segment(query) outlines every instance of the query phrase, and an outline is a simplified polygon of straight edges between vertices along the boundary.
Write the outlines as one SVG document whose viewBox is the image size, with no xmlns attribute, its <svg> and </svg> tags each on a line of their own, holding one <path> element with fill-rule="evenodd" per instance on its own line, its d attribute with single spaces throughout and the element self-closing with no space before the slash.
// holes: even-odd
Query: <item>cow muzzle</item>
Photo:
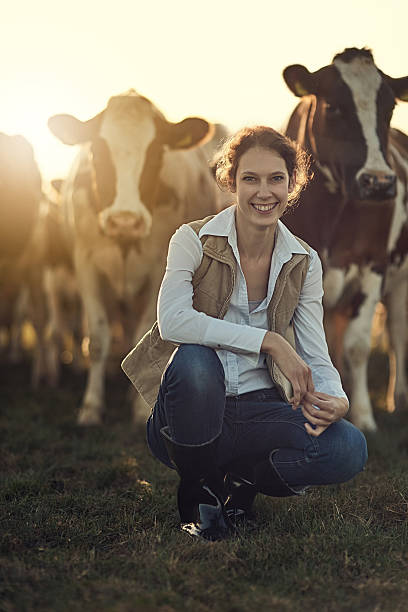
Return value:
<svg viewBox="0 0 408 612">
<path fill-rule="evenodd" d="M 119 211 L 105 216 L 100 214 L 100 220 L 101 226 L 105 234 L 111 238 L 119 240 L 130 241 L 138 240 L 147 236 L 149 232 L 150 228 L 148 221 L 142 216 L 129 211 Z"/>
<path fill-rule="evenodd" d="M 359 199 L 368 200 L 384 200 L 394 198 L 396 195 L 396 176 L 392 173 L 366 171 L 361 173 L 357 179 L 357 192 Z"/>
</svg>

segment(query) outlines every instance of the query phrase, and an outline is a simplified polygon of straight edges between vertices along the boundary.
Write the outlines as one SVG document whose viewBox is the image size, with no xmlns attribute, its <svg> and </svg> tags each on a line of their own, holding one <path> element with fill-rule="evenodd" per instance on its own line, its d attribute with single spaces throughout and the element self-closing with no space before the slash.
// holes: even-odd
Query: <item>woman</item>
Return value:
<svg viewBox="0 0 408 612">
<path fill-rule="evenodd" d="M 216 173 L 218 184 L 236 195 L 236 204 L 213 217 L 181 226 L 170 240 L 167 267 L 158 298 L 158 322 L 124 361 L 123 367 L 139 391 L 154 407 L 147 426 L 148 443 L 153 454 L 167 466 L 176 468 L 179 474 L 178 503 L 182 531 L 213 541 L 226 537 L 238 519 L 250 518 L 253 500 L 258 492 L 273 496 L 300 495 L 311 485 L 323 485 L 347 481 L 363 469 L 367 456 L 365 437 L 351 423 L 343 419 L 349 407 L 338 373 L 330 362 L 322 322 L 322 269 L 317 253 L 285 227 L 280 219 L 308 180 L 307 156 L 290 140 L 268 127 L 259 126 L 241 130 L 226 143 L 218 160 Z M 296 351 L 284 337 L 290 322 L 293 326 Z M 291 383 L 290 397 L 285 390 L 287 380 Z"/>
</svg>

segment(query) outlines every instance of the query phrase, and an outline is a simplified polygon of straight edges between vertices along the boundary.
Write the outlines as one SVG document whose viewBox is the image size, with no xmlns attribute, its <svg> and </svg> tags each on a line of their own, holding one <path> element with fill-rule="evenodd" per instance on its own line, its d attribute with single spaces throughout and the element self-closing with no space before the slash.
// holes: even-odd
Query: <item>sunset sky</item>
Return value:
<svg viewBox="0 0 408 612">
<path fill-rule="evenodd" d="M 331 62 L 333 55 L 350 46 L 372 48 L 378 67 L 393 77 L 408 75 L 408 58 L 405 45 L 408 11 L 406 0 L 340 0 L 336 2 L 288 0 L 206 0 L 202 2 L 191 0 L 117 0 L 111 3 L 92 0 L 23 0 L 15 0 L 2 10 L 0 33 L 3 90 L 0 99 L 0 132 L 21 133 L 30 141 L 45 179 L 65 176 L 75 150 L 58 142 L 49 132 L 46 123 L 49 116 L 58 113 L 71 113 L 84 121 L 102 110 L 110 96 L 133 88 L 152 100 L 170 120 L 179 120 L 189 115 L 199 115 L 235 129 L 247 124 L 264 123 L 280 129 L 297 102 L 282 80 L 282 71 L 288 64 L 301 63 L 313 71 Z M 400 102 L 394 113 L 393 124 L 408 132 L 408 104 Z"/>
</svg>

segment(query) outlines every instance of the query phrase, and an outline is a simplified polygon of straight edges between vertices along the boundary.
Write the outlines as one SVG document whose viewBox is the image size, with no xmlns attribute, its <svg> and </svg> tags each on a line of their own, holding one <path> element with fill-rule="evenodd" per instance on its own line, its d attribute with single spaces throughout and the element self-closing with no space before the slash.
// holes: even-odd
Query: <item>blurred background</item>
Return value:
<svg viewBox="0 0 408 612">
<path fill-rule="evenodd" d="M 203 2 L 188 0 L 116 0 L 113 4 L 91 0 L 39 0 L 35 2 L 17 0 L 3 6 L 0 28 L 3 93 L 0 99 L 0 131 L 10 134 L 21 133 L 32 143 L 44 180 L 66 175 L 75 151 L 56 140 L 48 130 L 46 123 L 49 116 L 58 113 L 71 113 L 84 121 L 102 110 L 110 96 L 133 88 L 153 101 L 170 120 L 177 121 L 188 115 L 198 115 L 236 129 L 245 124 L 265 123 L 277 128 L 283 127 L 296 101 L 282 79 L 282 71 L 288 64 L 301 63 L 312 71 L 330 63 L 334 54 L 352 46 L 372 48 L 377 66 L 392 77 L 406 76 L 408 67 L 404 45 L 408 10 L 406 1 L 343 0 L 338 2 L 292 0 L 288 2 L 265 0 L 207 0 Z M 408 130 L 408 106 L 401 103 L 394 111 L 393 126 Z"/>
</svg>

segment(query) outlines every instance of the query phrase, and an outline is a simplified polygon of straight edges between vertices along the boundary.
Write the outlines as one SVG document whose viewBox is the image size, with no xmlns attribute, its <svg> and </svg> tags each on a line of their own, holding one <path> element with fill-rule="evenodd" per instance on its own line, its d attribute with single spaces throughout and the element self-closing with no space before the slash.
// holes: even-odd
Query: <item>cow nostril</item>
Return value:
<svg viewBox="0 0 408 612">
<path fill-rule="evenodd" d="M 144 219 L 133 214 L 122 213 L 116 214 L 112 214 L 107 217 L 105 225 L 105 230 L 110 236 L 131 235 L 142 232 L 144 225 Z"/>
<path fill-rule="evenodd" d="M 380 172 L 363 172 L 358 179 L 358 197 L 361 199 L 371 199 L 375 200 L 388 199 L 396 196 L 396 176 L 393 174 L 387 174 Z"/>
<path fill-rule="evenodd" d="M 143 224 L 143 223 L 142 219 L 138 218 L 134 218 L 132 221 L 132 229 L 140 229 L 140 228 Z"/>
<path fill-rule="evenodd" d="M 362 186 L 365 187 L 369 187 L 372 185 L 374 181 L 374 177 L 373 176 L 366 173 L 365 173 L 361 175 L 360 181 Z"/>
</svg>

